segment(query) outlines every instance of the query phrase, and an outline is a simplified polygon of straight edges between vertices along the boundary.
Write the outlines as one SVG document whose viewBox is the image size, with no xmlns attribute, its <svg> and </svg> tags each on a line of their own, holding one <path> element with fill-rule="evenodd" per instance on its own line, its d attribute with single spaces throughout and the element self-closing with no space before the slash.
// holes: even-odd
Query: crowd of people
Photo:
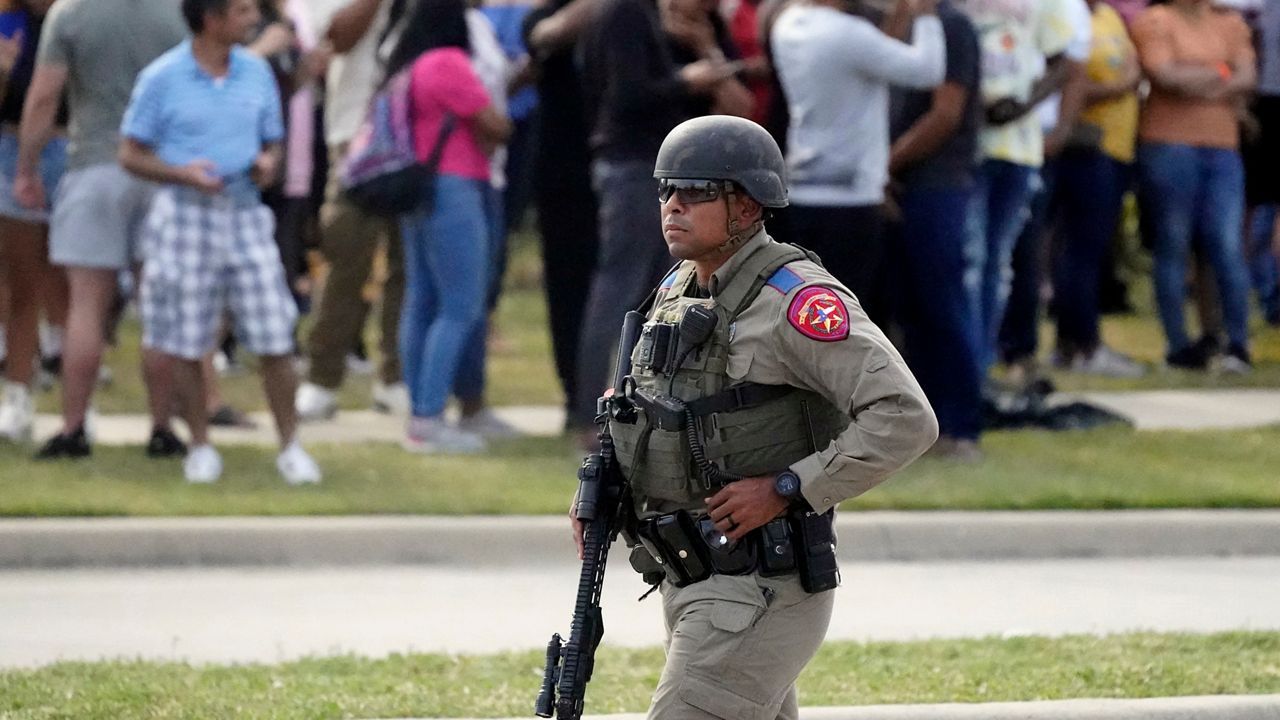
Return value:
<svg viewBox="0 0 1280 720">
<path fill-rule="evenodd" d="M 39 372 L 61 376 L 63 429 L 39 447 L 40 459 L 81 457 L 92 452 L 88 415 L 104 350 L 125 305 L 136 298 L 141 318 L 153 457 L 183 456 L 186 479 L 211 483 L 222 473 L 206 427 L 249 422 L 222 400 L 216 362 L 245 351 L 258 355 L 282 447 L 276 466 L 289 483 L 316 482 L 321 470 L 296 441 L 296 423 L 329 419 L 370 315 L 377 308 L 381 352 L 372 394 L 376 409 L 407 416 L 404 448 L 423 453 L 481 451 L 486 437 L 508 432 L 485 403 L 488 318 L 498 299 L 508 237 L 533 207 L 542 250 L 555 367 L 566 396 L 566 431 L 588 444 L 624 312 L 641 305 L 673 263 L 663 242 L 654 164 L 663 137 L 682 120 L 713 113 L 747 117 L 766 127 L 785 150 L 792 203 L 769 218 L 769 234 L 812 250 L 900 346 L 938 414 L 944 455 L 977 459 L 984 396 L 995 365 L 1024 382 L 1037 374 L 1040 318 L 1049 311 L 1057 327 L 1051 363 L 1070 372 L 1133 377 L 1150 369 L 1103 344 L 1098 317 L 1127 302 L 1115 264 L 1126 207 L 1137 207 L 1170 368 L 1248 373 L 1251 292 L 1269 322 L 1280 324 L 1279 241 L 1280 2 L 1252 0 L 546 0 L 251 0 L 2 0 L 0 7 L 0 322 L 4 323 L 0 440 L 29 441 Z M 416 155 L 436 168 L 416 211 L 392 218 L 351 201 L 339 173 L 378 93 L 396 76 L 409 78 Z M 1189 334 L 1183 312 L 1189 295 L 1200 312 L 1199 336 Z M 189 427 L 190 448 L 171 429 L 175 414 Z M 459 420 L 445 422 L 448 401 L 457 400 Z M 308 312 L 309 331 L 298 336 L 298 317 Z"/>
</svg>

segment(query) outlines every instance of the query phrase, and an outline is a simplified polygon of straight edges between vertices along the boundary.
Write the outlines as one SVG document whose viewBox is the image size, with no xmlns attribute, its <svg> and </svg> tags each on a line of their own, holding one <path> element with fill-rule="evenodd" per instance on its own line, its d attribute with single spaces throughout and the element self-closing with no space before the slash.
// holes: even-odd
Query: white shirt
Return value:
<svg viewBox="0 0 1280 720">
<path fill-rule="evenodd" d="M 382 80 L 383 70 L 378 58 L 378 40 L 384 31 L 388 20 L 391 0 L 381 0 L 380 6 L 370 27 L 352 49 L 332 59 L 327 73 L 325 109 L 326 143 L 331 146 L 345 144 L 354 137 L 365 117 L 375 89 Z M 327 32 L 334 15 L 352 0 L 311 0 L 312 25 L 323 37 Z"/>
</svg>

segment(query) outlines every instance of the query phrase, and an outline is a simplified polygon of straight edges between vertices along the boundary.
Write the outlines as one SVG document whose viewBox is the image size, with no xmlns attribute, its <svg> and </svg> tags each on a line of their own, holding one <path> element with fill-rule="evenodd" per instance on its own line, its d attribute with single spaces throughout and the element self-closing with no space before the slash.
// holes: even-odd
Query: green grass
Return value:
<svg viewBox="0 0 1280 720">
<path fill-rule="evenodd" d="M 179 462 L 146 460 L 140 448 L 97 447 L 93 459 L 71 463 L 40 464 L 28 459 L 27 452 L 0 446 L 0 516 L 329 515 L 354 514 L 558 514 L 564 511 L 575 486 L 576 460 L 566 440 L 531 438 L 495 443 L 493 452 L 483 457 L 419 457 L 386 445 L 317 445 L 313 449 L 327 476 L 318 487 L 288 488 L 276 476 L 271 448 L 223 447 L 226 473 L 215 486 L 193 486 L 182 483 Z M 1139 433 L 1119 428 L 1056 434 L 1044 432 L 991 433 L 983 442 L 989 457 L 981 465 L 965 466 L 925 459 L 862 497 L 846 504 L 848 509 L 1084 509 L 1222 507 L 1279 507 L 1280 427 L 1234 431 Z"/>
<path fill-rule="evenodd" d="M 186 664 L 135 662 L 63 663 L 36 670 L 0 672 L 0 716 L 13 719 L 74 718 L 205 718 L 492 717 L 529 715 L 541 676 L 541 651 L 490 656 L 464 657 L 433 655 L 394 656 L 379 660 L 342 657 L 305 660 L 273 666 L 191 666 Z M 956 702 L 1020 701 L 1103 697 L 1122 698 L 1226 694 L 1280 693 L 1280 633 L 1227 633 L 1207 636 L 1135 634 L 1106 637 L 1029 638 L 931 641 L 910 643 L 828 643 L 799 680 L 805 706 Z M 659 649 L 623 650 L 604 647 L 587 695 L 591 713 L 644 711 L 661 669 L 662 655 Z"/>
</svg>

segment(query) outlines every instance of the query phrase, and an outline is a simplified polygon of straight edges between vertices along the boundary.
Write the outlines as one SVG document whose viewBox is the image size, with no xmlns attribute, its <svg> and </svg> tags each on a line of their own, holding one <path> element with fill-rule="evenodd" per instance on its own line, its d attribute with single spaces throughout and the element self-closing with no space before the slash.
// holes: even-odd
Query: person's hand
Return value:
<svg viewBox="0 0 1280 720">
<path fill-rule="evenodd" d="M 250 178 L 260 189 L 265 189 L 275 184 L 278 179 L 280 162 L 278 157 L 275 153 L 267 152 L 260 152 L 254 162 L 250 172 Z"/>
<path fill-rule="evenodd" d="M 41 210 L 47 207 L 46 191 L 41 176 L 36 172 L 19 172 L 15 175 L 13 193 L 14 197 L 22 207 L 31 210 Z"/>
<path fill-rule="evenodd" d="M 708 60 L 700 60 L 681 67 L 679 75 L 693 93 L 707 93 L 733 73 L 733 64 Z"/>
<path fill-rule="evenodd" d="M 577 498 L 575 494 L 574 500 L 570 507 L 569 516 L 573 536 L 577 551 L 577 556 L 580 561 L 584 558 L 585 542 L 585 523 L 577 519 L 576 511 L 577 507 Z"/>
<path fill-rule="evenodd" d="M 1060 125 L 1045 135 L 1044 140 L 1044 154 L 1046 158 L 1056 158 L 1066 147 L 1070 134 L 1070 128 L 1065 128 Z"/>
<path fill-rule="evenodd" d="M 701 57 L 707 57 L 716 47 L 714 28 L 706 17 L 694 18 L 673 9 L 663 13 L 662 22 L 664 31 L 677 42 L 694 52 Z"/>
<path fill-rule="evenodd" d="M 1026 104 L 1013 98 L 1006 97 L 995 101 L 986 107 L 986 118 L 989 125 L 994 126 L 1001 126 L 1023 117 L 1029 110 Z"/>
<path fill-rule="evenodd" d="M 333 56 L 333 49 L 331 44 L 325 41 L 301 57 L 299 72 L 303 83 L 322 77 L 327 71 L 330 62 Z"/>
<path fill-rule="evenodd" d="M 749 532 L 766 524 L 775 518 L 787 508 L 789 502 L 774 490 L 774 476 L 747 478 L 731 483 L 706 500 L 709 515 L 718 529 L 734 542 L 740 540 Z"/>
<path fill-rule="evenodd" d="M 22 30 L 18 30 L 11 36 L 7 38 L 0 38 L 0 75 L 8 76 L 12 71 L 21 52 L 23 47 L 24 36 Z"/>
<path fill-rule="evenodd" d="M 293 28 L 282 22 L 269 24 L 251 45 L 252 49 L 262 57 L 270 57 L 286 51 L 295 44 L 296 38 Z"/>
<path fill-rule="evenodd" d="M 213 195 L 219 193 L 223 188 L 223 182 L 221 178 L 216 172 L 216 166 L 213 162 L 206 160 L 196 160 L 183 167 L 182 171 L 184 183 L 206 194 Z"/>
</svg>

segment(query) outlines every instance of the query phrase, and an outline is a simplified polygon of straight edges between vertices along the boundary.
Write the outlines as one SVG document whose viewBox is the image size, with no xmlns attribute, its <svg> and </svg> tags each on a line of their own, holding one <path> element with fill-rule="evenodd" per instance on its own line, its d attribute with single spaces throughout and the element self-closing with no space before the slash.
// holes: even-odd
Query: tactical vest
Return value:
<svg viewBox="0 0 1280 720">
<path fill-rule="evenodd" d="M 638 516 L 684 509 L 698 512 L 705 509 L 703 501 L 722 487 L 708 479 L 695 460 L 697 454 L 727 475 L 746 477 L 776 473 L 829 444 L 849 424 L 849 417 L 818 394 L 797 388 L 735 381 L 728 376 L 729 349 L 735 321 L 786 263 L 808 258 L 803 249 L 771 242 L 753 253 L 714 300 L 690 295 L 696 286 L 694 264 L 686 263 L 664 281 L 665 291 L 651 312 L 631 357 L 632 371 L 627 396 L 662 395 L 675 398 L 689 408 L 700 447 L 693 448 L 686 427 L 677 427 L 678 418 L 639 401 L 635 423 L 611 422 L 611 430 L 622 472 L 631 481 Z M 672 361 L 677 332 L 662 325 L 678 327 L 689 307 L 697 305 L 711 310 L 717 321 L 711 337 L 677 364 Z"/>
</svg>

